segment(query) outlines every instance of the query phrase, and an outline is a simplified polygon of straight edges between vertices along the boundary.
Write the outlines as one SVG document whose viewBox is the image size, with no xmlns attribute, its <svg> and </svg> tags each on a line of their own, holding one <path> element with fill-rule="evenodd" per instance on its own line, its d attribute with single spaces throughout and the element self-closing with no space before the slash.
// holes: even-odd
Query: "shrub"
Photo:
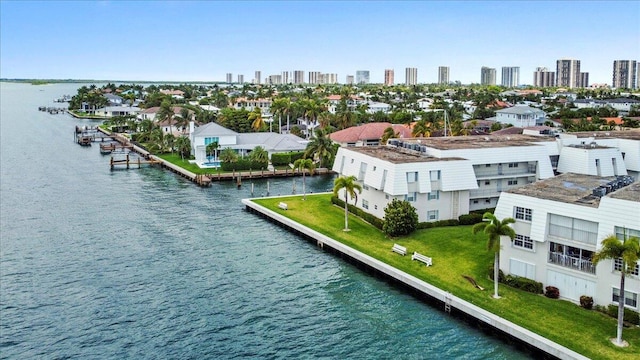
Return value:
<svg viewBox="0 0 640 360">
<path fill-rule="evenodd" d="M 271 162 L 273 166 L 281 166 L 291 164 L 295 162 L 295 160 L 302 158 L 305 152 L 290 152 L 288 153 L 276 153 L 271 155 Z"/>
<path fill-rule="evenodd" d="M 547 286 L 545 289 L 545 296 L 549 298 L 556 299 L 558 299 L 560 295 L 559 289 L 557 287 L 551 286 Z"/>
<path fill-rule="evenodd" d="M 470 214 L 460 215 L 458 219 L 460 225 L 474 225 L 474 224 L 482 222 L 482 220 L 483 214 L 475 213 L 468 213 Z"/>
<path fill-rule="evenodd" d="M 392 236 L 408 235 L 409 234 L 416 230 L 418 223 L 418 216 L 416 210 L 408 201 L 404 200 L 393 199 L 384 209 L 385 215 L 382 229 L 387 235 Z"/>
<path fill-rule="evenodd" d="M 580 303 L 581 307 L 582 307 L 589 310 L 592 309 L 593 305 L 593 298 L 589 296 L 584 295 L 580 297 Z"/>
<path fill-rule="evenodd" d="M 259 171 L 262 169 L 266 169 L 268 165 L 267 163 L 254 161 L 244 158 L 240 158 L 233 162 L 221 162 L 221 167 L 223 171 L 234 171 L 252 170 Z"/>
<path fill-rule="evenodd" d="M 536 294 L 543 294 L 543 284 L 534 280 L 522 277 L 507 275 L 505 279 L 504 278 L 504 283 L 514 288 L 521 289 L 521 290 Z"/>
<path fill-rule="evenodd" d="M 640 313 L 639 313 L 625 307 L 623 318 L 624 321 L 635 325 L 640 325 Z M 618 314 L 618 306 L 611 304 L 606 309 L 602 307 L 597 307 L 597 309 L 605 313 L 614 318 L 617 318 Z"/>
</svg>

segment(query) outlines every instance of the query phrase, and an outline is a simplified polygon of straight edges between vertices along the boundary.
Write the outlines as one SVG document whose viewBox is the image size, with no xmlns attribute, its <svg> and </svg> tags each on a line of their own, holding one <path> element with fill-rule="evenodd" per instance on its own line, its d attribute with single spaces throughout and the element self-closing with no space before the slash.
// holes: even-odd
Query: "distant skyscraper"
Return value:
<svg viewBox="0 0 640 360">
<path fill-rule="evenodd" d="M 320 74 L 319 81 L 320 84 L 336 84 L 337 82 L 337 74 L 335 73 L 322 73 L 324 74 Z"/>
<path fill-rule="evenodd" d="M 417 83 L 417 68 L 405 68 L 405 85 L 409 86 L 418 84 Z"/>
<path fill-rule="evenodd" d="M 282 74 L 282 83 L 284 84 L 288 84 L 290 81 L 289 76 L 289 72 L 287 71 L 283 71 Z"/>
<path fill-rule="evenodd" d="M 354 83 L 354 76 L 352 75 L 346 75 L 346 77 L 345 81 L 347 85 L 353 85 Z"/>
<path fill-rule="evenodd" d="M 387 86 L 393 86 L 394 84 L 394 70 L 392 69 L 385 69 L 384 78 L 384 85 Z"/>
<path fill-rule="evenodd" d="M 496 68 L 482 67 L 481 70 L 481 85 L 496 85 Z"/>
<path fill-rule="evenodd" d="M 228 83 L 232 83 L 232 79 L 233 77 L 232 73 L 226 73 L 226 82 Z"/>
<path fill-rule="evenodd" d="M 260 84 L 261 82 L 261 71 L 255 71 L 254 83 L 256 84 Z"/>
<path fill-rule="evenodd" d="M 502 72 L 501 85 L 507 87 L 515 87 L 519 86 L 519 73 L 520 67 L 502 67 Z"/>
<path fill-rule="evenodd" d="M 304 82 L 304 71 L 300 70 L 296 70 L 295 72 L 294 70 L 293 81 L 294 79 L 294 84 L 303 84 Z"/>
<path fill-rule="evenodd" d="M 637 83 L 637 61 L 633 60 L 615 60 L 613 63 L 613 76 L 612 87 L 617 88 L 637 89 L 640 84 Z"/>
<path fill-rule="evenodd" d="M 580 76 L 579 87 L 583 87 L 584 88 L 589 87 L 589 73 L 587 72 L 580 72 Z"/>
<path fill-rule="evenodd" d="M 243 84 L 244 82 L 244 75 L 238 74 L 237 77 L 238 81 L 236 81 L 240 84 Z"/>
<path fill-rule="evenodd" d="M 449 84 L 450 80 L 450 68 L 447 66 L 439 66 L 438 69 L 438 84 Z"/>
<path fill-rule="evenodd" d="M 318 84 L 321 72 L 315 71 L 312 71 L 308 72 L 308 84 Z"/>
<path fill-rule="evenodd" d="M 357 71 L 356 72 L 356 84 L 368 84 L 370 80 L 370 72 L 367 70 L 359 70 Z"/>
<path fill-rule="evenodd" d="M 282 83 L 282 75 L 278 74 L 276 75 L 269 75 L 267 79 L 267 83 L 273 85 L 283 84 Z"/>
<path fill-rule="evenodd" d="M 580 60 L 568 59 L 557 59 L 556 79 L 557 87 L 565 87 L 572 88 L 580 86 Z"/>
<path fill-rule="evenodd" d="M 533 83 L 535 87 L 551 87 L 555 86 L 555 72 L 550 71 L 545 67 L 537 67 L 534 73 L 534 78 Z"/>
</svg>

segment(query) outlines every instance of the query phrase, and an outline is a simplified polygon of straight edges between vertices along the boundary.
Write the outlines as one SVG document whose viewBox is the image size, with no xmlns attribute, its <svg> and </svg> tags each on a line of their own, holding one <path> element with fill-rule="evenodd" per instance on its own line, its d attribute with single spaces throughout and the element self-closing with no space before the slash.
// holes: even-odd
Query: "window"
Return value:
<svg viewBox="0 0 640 360">
<path fill-rule="evenodd" d="M 636 308 L 637 306 L 637 302 L 638 294 L 630 291 L 625 291 L 624 298 L 625 296 L 624 302 L 625 306 L 630 306 L 628 307 Z M 613 288 L 612 295 L 612 301 L 616 303 L 618 303 L 619 302 L 620 290 L 616 288 Z"/>
<path fill-rule="evenodd" d="M 618 258 L 614 260 L 614 270 L 617 271 L 622 271 L 622 266 L 623 262 L 622 258 Z M 635 268 L 631 271 L 628 273 L 632 275 L 639 276 L 640 274 L 640 265 L 636 263 Z M 628 264 L 628 268 L 632 267 Z"/>
<path fill-rule="evenodd" d="M 491 199 L 485 199 L 485 203 L 491 204 L 489 203 L 491 203 Z"/>
<path fill-rule="evenodd" d="M 508 185 L 516 185 L 518 184 L 518 180 L 516 179 L 510 179 L 512 180 L 508 180 Z"/>
<path fill-rule="evenodd" d="M 530 209 L 519 207 L 515 207 L 515 218 L 519 220 L 531 221 L 532 219 L 532 210 Z"/>
<path fill-rule="evenodd" d="M 516 168 L 518 167 L 518 163 L 509 163 L 509 168 Z"/>
<path fill-rule="evenodd" d="M 486 164 L 485 167 L 491 167 L 491 164 Z"/>
<path fill-rule="evenodd" d="M 374 209 L 377 210 L 378 209 L 377 205 L 374 205 Z"/>
<path fill-rule="evenodd" d="M 490 181 L 486 181 L 485 180 L 484 185 L 490 185 L 491 182 Z"/>
<path fill-rule="evenodd" d="M 354 159 L 351 159 L 351 164 L 355 163 L 354 162 Z"/>
<path fill-rule="evenodd" d="M 385 199 L 388 200 L 389 199 L 389 195 L 387 194 L 385 194 Z"/>
<path fill-rule="evenodd" d="M 365 190 L 369 190 L 369 186 L 365 185 L 363 185 L 363 189 Z"/>
<path fill-rule="evenodd" d="M 428 200 L 435 200 L 439 199 L 439 191 L 437 190 L 434 192 L 430 192 L 426 195 L 428 195 Z"/>
<path fill-rule="evenodd" d="M 598 238 L 598 223 L 554 214 L 549 214 L 549 235 L 589 244 L 596 245 Z"/>
<path fill-rule="evenodd" d="M 368 200 L 363 199 L 362 202 L 362 206 L 364 209 L 368 209 L 369 207 L 369 205 Z"/>
<path fill-rule="evenodd" d="M 415 192 L 410 192 L 409 194 L 405 195 L 405 200 L 411 202 L 412 202 L 416 201 L 417 197 L 417 193 Z"/>
<path fill-rule="evenodd" d="M 412 183 L 418 181 L 418 172 L 408 172 L 406 173 L 407 181 L 408 183 Z"/>
<path fill-rule="evenodd" d="M 530 238 L 529 236 L 525 236 L 518 234 L 516 234 L 516 236 L 513 242 L 513 246 L 533 250 L 533 242 Z"/>
<path fill-rule="evenodd" d="M 436 181 L 441 179 L 441 171 L 439 170 L 434 170 L 430 171 L 430 180 L 432 181 Z"/>
<path fill-rule="evenodd" d="M 373 166 L 373 171 L 376 171 L 377 167 L 375 166 Z"/>
<path fill-rule="evenodd" d="M 477 200 L 473 200 L 473 201 L 474 204 L 478 204 L 479 201 Z"/>
<path fill-rule="evenodd" d="M 205 146 L 211 144 L 215 142 L 219 144 L 219 137 L 206 137 L 204 140 L 204 142 Z"/>
<path fill-rule="evenodd" d="M 432 210 L 427 212 L 427 216 L 428 220 L 438 220 L 438 210 Z"/>
</svg>

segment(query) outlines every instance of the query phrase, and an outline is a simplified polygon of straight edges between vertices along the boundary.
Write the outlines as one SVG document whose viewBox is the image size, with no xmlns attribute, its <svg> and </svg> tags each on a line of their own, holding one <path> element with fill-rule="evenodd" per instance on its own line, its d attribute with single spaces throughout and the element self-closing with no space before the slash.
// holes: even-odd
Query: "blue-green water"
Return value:
<svg viewBox="0 0 640 360">
<path fill-rule="evenodd" d="M 100 156 L 98 146 L 83 148 L 73 142 L 73 126 L 96 124 L 62 115 L 51 115 L 37 110 L 38 106 L 55 106 L 52 100 L 66 94 L 74 94 L 78 84 L 36 86 L 2 83 L 0 90 L 1 179 L 0 188 L 0 357 L 14 359 L 37 358 L 284 358 L 416 358 L 514 359 L 527 357 L 515 349 L 427 305 L 264 220 L 244 211 L 239 199 L 251 196 L 248 181 L 239 191 L 232 183 L 215 183 L 209 188 L 201 188 L 171 173 L 157 168 L 110 172 L 107 156 Z M 290 194 L 293 180 L 287 179 L 270 181 L 271 194 Z M 306 185 L 317 192 L 331 188 L 331 177 L 312 177 Z M 266 182 L 255 182 L 255 195 L 266 193 Z"/>
</svg>

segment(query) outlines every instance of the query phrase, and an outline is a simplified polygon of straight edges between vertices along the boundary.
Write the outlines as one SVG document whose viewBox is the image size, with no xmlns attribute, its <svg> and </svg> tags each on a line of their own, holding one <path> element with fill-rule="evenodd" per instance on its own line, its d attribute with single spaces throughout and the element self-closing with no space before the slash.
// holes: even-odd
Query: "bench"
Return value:
<svg viewBox="0 0 640 360">
<path fill-rule="evenodd" d="M 402 245 L 394 244 L 391 250 L 401 255 L 405 256 L 407 252 L 406 247 L 400 246 Z"/>
<path fill-rule="evenodd" d="M 279 208 L 283 210 L 288 210 L 288 205 L 286 203 L 282 202 L 281 201 L 278 205 Z"/>
<path fill-rule="evenodd" d="M 432 258 L 426 256 L 418 253 L 416 252 L 414 252 L 412 256 L 412 260 L 417 260 L 422 262 L 426 264 L 426 266 L 432 266 Z"/>
</svg>

